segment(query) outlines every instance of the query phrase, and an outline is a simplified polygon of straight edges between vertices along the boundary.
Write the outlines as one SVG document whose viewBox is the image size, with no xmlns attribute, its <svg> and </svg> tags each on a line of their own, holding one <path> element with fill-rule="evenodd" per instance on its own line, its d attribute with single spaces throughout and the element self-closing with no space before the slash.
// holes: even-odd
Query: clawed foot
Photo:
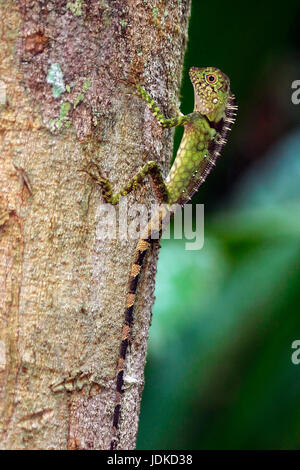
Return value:
<svg viewBox="0 0 300 470">
<path fill-rule="evenodd" d="M 128 94 L 131 95 L 136 95 L 141 96 L 141 92 L 143 89 L 144 88 L 140 85 L 138 80 L 135 80 L 135 78 L 126 79 L 124 78 L 119 79 L 121 80 L 127 88 L 128 90 Z"/>
<path fill-rule="evenodd" d="M 91 161 L 81 170 L 81 171 L 89 175 L 94 181 L 102 186 L 103 184 L 108 182 L 108 179 L 103 176 L 98 165 L 95 162 Z"/>
<path fill-rule="evenodd" d="M 112 204 L 116 203 L 112 198 L 112 189 L 109 180 L 102 175 L 98 165 L 94 162 L 90 161 L 81 171 L 85 173 L 91 178 L 100 186 L 102 194 L 104 198 L 107 203 L 112 203 Z"/>
</svg>

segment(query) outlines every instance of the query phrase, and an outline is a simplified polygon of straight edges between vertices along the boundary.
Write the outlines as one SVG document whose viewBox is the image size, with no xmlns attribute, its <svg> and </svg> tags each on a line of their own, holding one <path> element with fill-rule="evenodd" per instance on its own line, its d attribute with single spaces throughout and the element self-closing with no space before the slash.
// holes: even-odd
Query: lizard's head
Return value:
<svg viewBox="0 0 300 470">
<path fill-rule="evenodd" d="M 194 88 L 194 100 L 195 98 L 194 110 L 199 112 L 207 117 L 211 121 L 218 121 L 223 117 L 225 109 L 230 92 L 230 82 L 228 77 L 220 70 L 214 67 L 205 67 L 203 68 L 191 67 L 189 71 L 190 78 Z"/>
</svg>

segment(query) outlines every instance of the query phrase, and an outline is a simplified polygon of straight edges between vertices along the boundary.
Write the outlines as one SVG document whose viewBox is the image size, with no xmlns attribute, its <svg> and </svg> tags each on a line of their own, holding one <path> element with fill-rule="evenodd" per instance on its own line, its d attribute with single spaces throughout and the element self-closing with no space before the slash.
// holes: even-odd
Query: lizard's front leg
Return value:
<svg viewBox="0 0 300 470">
<path fill-rule="evenodd" d="M 187 115 L 183 115 L 178 109 L 177 114 L 174 118 L 166 118 L 162 113 L 155 101 L 147 91 L 143 87 L 139 85 L 135 85 L 135 93 L 143 99 L 161 126 L 166 128 L 182 126 L 192 121 L 193 113 Z"/>
</svg>

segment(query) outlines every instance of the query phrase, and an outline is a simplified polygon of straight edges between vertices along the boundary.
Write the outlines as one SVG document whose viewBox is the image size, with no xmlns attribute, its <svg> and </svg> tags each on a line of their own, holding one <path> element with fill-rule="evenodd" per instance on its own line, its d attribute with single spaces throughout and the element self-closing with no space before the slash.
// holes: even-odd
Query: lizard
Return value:
<svg viewBox="0 0 300 470">
<path fill-rule="evenodd" d="M 118 204 L 121 196 L 125 196 L 142 184 L 147 175 L 151 178 L 155 194 L 163 204 L 158 212 L 154 214 L 141 234 L 135 249 L 129 277 L 120 351 L 117 367 L 115 393 L 115 405 L 113 414 L 111 450 L 116 450 L 119 442 L 119 427 L 124 379 L 124 370 L 127 350 L 131 340 L 130 335 L 133 323 L 133 315 L 138 284 L 144 260 L 153 242 L 159 240 L 164 224 L 169 221 L 170 217 L 174 212 L 172 205 L 183 206 L 189 201 L 203 183 L 214 166 L 227 139 L 228 134 L 235 121 L 237 107 L 234 94 L 230 91 L 230 80 L 222 71 L 215 67 L 190 67 L 189 76 L 194 89 L 194 109 L 192 113 L 184 115 L 179 112 L 175 118 L 165 118 L 155 101 L 141 85 L 135 83 L 135 92 L 147 105 L 161 126 L 165 128 L 184 126 L 184 132 L 174 162 L 165 181 L 159 166 L 156 161 L 149 161 L 143 166 L 126 186 L 119 193 L 113 193 L 112 185 L 107 178 L 103 177 L 98 169 L 98 176 L 91 175 L 101 187 L 103 196 L 107 203 Z"/>
</svg>

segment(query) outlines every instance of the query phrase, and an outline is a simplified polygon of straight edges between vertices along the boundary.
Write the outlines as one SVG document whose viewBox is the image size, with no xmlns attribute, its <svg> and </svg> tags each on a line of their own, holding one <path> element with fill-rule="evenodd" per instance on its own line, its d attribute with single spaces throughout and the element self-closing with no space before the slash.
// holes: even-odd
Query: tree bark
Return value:
<svg viewBox="0 0 300 470">
<path fill-rule="evenodd" d="M 167 116 L 176 107 L 187 35 L 190 0 L 158 0 L 154 3 L 140 0 L 0 1 L 0 140 L 1 144 L 0 233 L 0 351 L 1 449 L 108 449 L 110 443 L 115 394 L 115 379 L 129 268 L 135 241 L 103 240 L 98 236 L 102 221 L 100 207 L 103 201 L 100 190 L 83 170 L 90 160 L 95 161 L 117 190 L 148 160 L 158 160 L 167 173 L 172 147 L 172 131 L 161 129 L 138 96 L 130 95 L 122 79 L 139 81 L 157 100 Z M 141 280 L 132 336 L 133 344 L 128 356 L 127 375 L 120 426 L 120 449 L 133 449 L 135 445 L 154 286 L 157 248 L 147 260 L 145 274 Z M 153 201 L 153 195 L 147 183 L 147 190 L 141 189 L 128 197 L 128 206 L 135 201 L 149 203 Z"/>
</svg>

